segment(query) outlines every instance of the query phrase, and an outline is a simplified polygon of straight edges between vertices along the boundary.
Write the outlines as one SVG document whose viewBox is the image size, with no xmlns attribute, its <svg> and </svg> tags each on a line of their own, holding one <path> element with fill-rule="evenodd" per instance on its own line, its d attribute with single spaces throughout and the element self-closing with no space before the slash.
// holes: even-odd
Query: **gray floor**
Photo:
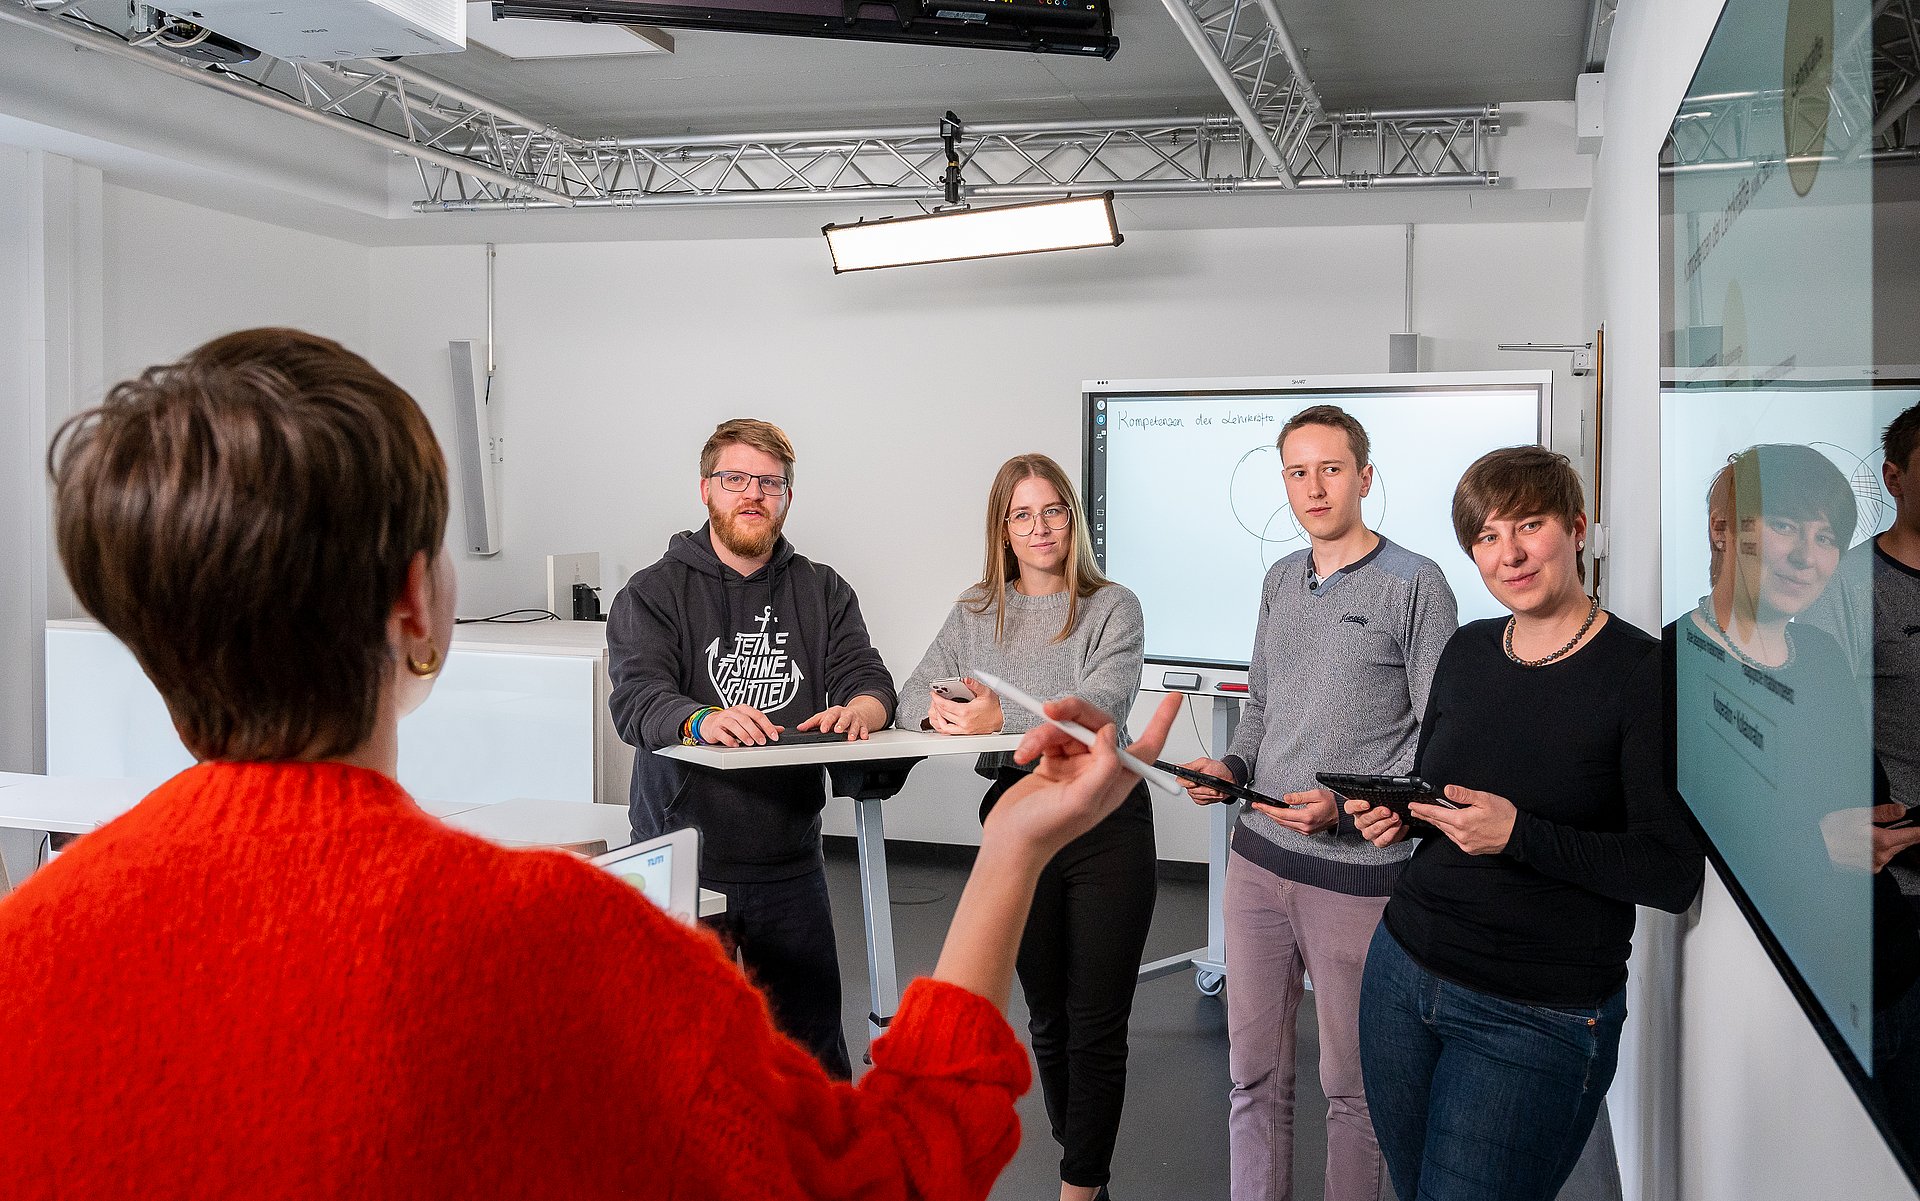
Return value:
<svg viewBox="0 0 1920 1201">
<path fill-rule="evenodd" d="M 1114 1164 L 1113 1193 L 1120 1201 L 1209 1201 L 1228 1197 L 1226 1124 L 1228 1075 L 1224 1002 L 1200 995 L 1189 972 L 1140 985 L 1131 1022 L 1128 1102 Z M 965 866 L 928 860 L 911 843 L 889 843 L 889 867 L 899 973 L 902 982 L 931 971 L 965 877 Z M 851 839 L 828 839 L 827 863 L 845 986 L 846 1033 L 858 1072 L 865 1045 L 867 974 L 856 862 Z M 1299 1075 L 1294 1188 L 1295 1201 L 1319 1201 L 1323 1193 L 1325 1100 L 1311 1066 L 1318 1051 L 1311 992 L 1301 1011 L 1299 1035 L 1304 1069 Z M 1053 1201 L 1058 1195 L 1058 1147 L 1051 1141 L 1037 1084 L 1018 1105 L 1024 1132 L 1021 1148 L 992 1193 L 993 1201 Z M 1206 884 L 1178 867 L 1179 879 L 1162 879 L 1145 958 L 1152 960 L 1198 947 L 1205 941 Z M 1619 1201 L 1621 1194 L 1604 1109 L 1600 1125 L 1559 1201 Z M 1024 1035 L 1027 1015 L 1016 983 L 1010 1019 Z"/>
<path fill-rule="evenodd" d="M 1128 1103 L 1114 1163 L 1113 1194 L 1121 1201 L 1157 1198 L 1223 1198 L 1227 1195 L 1226 1034 L 1222 1001 L 1199 994 L 1190 971 L 1140 985 L 1131 1022 Z M 889 869 L 900 980 L 931 972 L 966 873 L 963 867 L 919 861 L 909 844 L 889 843 Z M 846 1026 L 857 1069 L 865 1043 L 866 968 L 857 871 L 849 840 L 829 840 L 828 870 L 846 991 Z M 1050 1201 L 1058 1196 L 1058 1146 L 1051 1141 L 1037 1084 L 1018 1105 L 1024 1132 L 1021 1148 L 991 1195 L 998 1201 Z M 1150 961 L 1204 944 L 1206 891 L 1204 880 L 1162 881 L 1146 954 Z M 1325 1146 L 1316 1123 L 1303 1123 L 1300 1161 L 1317 1165 L 1307 1175 L 1317 1177 Z M 1016 983 L 1010 1019 L 1023 1036 L 1027 1015 Z M 1315 1085 L 1301 1101 L 1306 1113 L 1325 1106 Z M 1319 1197 L 1317 1179 L 1300 1198 Z M 1309 1006 L 1303 1027 L 1312 1027 Z"/>
</svg>

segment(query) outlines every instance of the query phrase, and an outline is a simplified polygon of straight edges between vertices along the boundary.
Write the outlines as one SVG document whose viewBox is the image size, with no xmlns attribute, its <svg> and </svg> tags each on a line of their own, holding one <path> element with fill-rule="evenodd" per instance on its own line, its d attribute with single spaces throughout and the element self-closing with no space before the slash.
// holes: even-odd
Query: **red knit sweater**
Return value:
<svg viewBox="0 0 1920 1201">
<path fill-rule="evenodd" d="M 339 765 L 212 764 L 185 771 L 120 819 L 87 836 L 0 904 L 0 1196 L 183 1198 L 594 1198 L 982 1198 L 1019 1143 L 1013 1101 L 1030 1083 L 1025 1056 L 1002 1016 L 982 998 L 940 982 L 915 982 L 859 1086 L 836 1084 L 771 1025 L 766 1005 L 707 935 L 672 921 L 623 882 L 560 852 L 505 851 L 433 821 L 384 775 Z"/>
</svg>

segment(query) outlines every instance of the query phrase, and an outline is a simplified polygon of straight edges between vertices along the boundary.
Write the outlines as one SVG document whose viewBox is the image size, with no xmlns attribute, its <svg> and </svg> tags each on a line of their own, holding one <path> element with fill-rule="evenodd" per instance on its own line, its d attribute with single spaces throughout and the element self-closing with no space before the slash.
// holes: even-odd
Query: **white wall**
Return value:
<svg viewBox="0 0 1920 1201">
<path fill-rule="evenodd" d="M 713 425 L 729 416 L 760 415 L 787 428 L 799 452 L 790 534 L 801 552 L 836 566 L 857 588 L 876 643 L 900 680 L 911 670 L 954 598 L 980 571 L 983 491 L 998 463 L 1018 451 L 1043 450 L 1079 472 L 1079 385 L 1086 378 L 1384 370 L 1388 333 L 1402 329 L 1404 232 L 1390 227 L 1139 232 L 1119 249 L 834 278 L 820 239 L 502 245 L 498 252 L 495 430 L 505 438 L 499 474 L 504 552 L 492 559 L 461 557 L 462 613 L 476 615 L 543 603 L 546 554 L 599 550 L 609 592 L 661 553 L 671 533 L 699 524 L 695 456 Z M 1582 339 L 1579 225 L 1572 223 L 1420 227 L 1417 238 L 1415 325 L 1433 338 L 1434 368 L 1561 368 L 1559 428 L 1576 451 L 1581 384 L 1565 375 L 1565 357 L 1498 353 L 1496 341 Z M 444 437 L 452 428 L 445 341 L 485 336 L 483 247 L 375 249 L 371 330 L 375 361 L 421 399 Z M 889 834 L 932 841 L 976 842 L 975 805 L 984 786 L 962 763 L 924 764 L 888 812 Z M 1159 814 L 1162 857 L 1203 860 L 1205 815 L 1173 802 Z"/>
<path fill-rule="evenodd" d="M 1644 1121 L 1615 1123 L 1623 1163 L 1639 1167 L 1626 1181 L 1628 1200 L 1751 1201 L 1808 1198 L 1911 1198 L 1912 1190 L 1730 899 L 1711 874 L 1698 921 L 1675 941 L 1673 921 L 1643 911 L 1629 1006 L 1646 1020 L 1624 1049 L 1615 1098 L 1632 1091 Z M 1656 161 L 1661 142 L 1720 12 L 1721 0 L 1622 0 L 1609 53 L 1606 128 L 1588 214 L 1585 272 L 1590 320 L 1606 325 L 1608 454 L 1606 521 L 1618 536 L 1610 568 L 1609 605 L 1647 629 L 1659 624 L 1659 259 Z"/>
<path fill-rule="evenodd" d="M 368 350 L 369 251 L 364 247 L 111 185 L 105 191 L 106 305 L 105 366 L 108 380 L 124 379 L 151 364 L 169 361 L 218 334 L 254 327 L 286 324 L 330 337 L 363 354 Z"/>
<path fill-rule="evenodd" d="M 40 422 L 33 420 L 29 389 L 30 351 L 26 331 L 29 311 L 29 229 L 26 221 L 0 221 L 0 331 L 17 331 L 0 338 L 0 564 L 27 565 L 40 561 L 44 553 L 36 534 L 39 524 L 28 516 L 42 511 L 34 502 L 39 492 Z M 39 762 L 38 676 L 35 647 L 36 571 L 11 568 L 0 572 L 0 646 L 9 649 L 0 655 L 0 771 L 33 771 Z M 0 212 L 25 213 L 29 188 L 28 154 L 0 145 Z"/>
<path fill-rule="evenodd" d="M 43 624 L 46 617 L 78 615 L 50 537 L 43 464 L 48 437 L 65 417 L 99 401 L 106 385 L 152 363 L 166 361 L 219 333 L 260 324 L 291 324 L 328 334 L 364 351 L 368 324 L 368 252 L 360 247 L 105 184 L 100 170 L 51 152 L 0 145 L 0 210 L 17 218 L 0 223 L 0 562 L 21 566 L 0 573 L 0 645 L 13 649 L 0 657 L 0 770 L 36 771 L 42 766 Z M 19 860 L 18 840 L 5 840 L 0 856 Z"/>
</svg>

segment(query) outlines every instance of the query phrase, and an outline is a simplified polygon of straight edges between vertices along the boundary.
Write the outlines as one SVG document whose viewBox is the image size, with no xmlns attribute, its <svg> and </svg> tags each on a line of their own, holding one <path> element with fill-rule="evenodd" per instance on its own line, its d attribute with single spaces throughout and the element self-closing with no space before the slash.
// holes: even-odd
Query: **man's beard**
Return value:
<svg viewBox="0 0 1920 1201">
<path fill-rule="evenodd" d="M 744 527 L 733 515 L 709 503 L 710 526 L 714 534 L 726 549 L 744 558 L 755 559 L 768 554 L 781 534 L 785 517 L 784 512 L 776 515 L 769 505 L 765 510 L 765 521 L 754 526 Z"/>
</svg>

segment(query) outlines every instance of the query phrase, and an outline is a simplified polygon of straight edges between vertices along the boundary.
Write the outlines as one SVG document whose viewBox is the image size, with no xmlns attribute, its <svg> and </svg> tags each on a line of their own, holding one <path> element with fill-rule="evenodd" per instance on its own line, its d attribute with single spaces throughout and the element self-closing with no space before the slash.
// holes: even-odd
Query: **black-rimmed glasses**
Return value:
<svg viewBox="0 0 1920 1201">
<path fill-rule="evenodd" d="M 1068 527 L 1072 520 L 1072 511 L 1068 506 L 1054 505 L 1043 508 L 1037 516 L 1047 530 L 1059 531 Z M 1035 531 L 1036 514 L 1022 510 L 1004 519 L 1012 535 L 1024 537 L 1030 535 Z"/>
<path fill-rule="evenodd" d="M 757 480 L 766 496 L 779 496 L 788 493 L 790 483 L 786 477 L 775 475 L 759 475 L 736 471 L 714 471 L 707 478 L 717 481 L 724 490 L 737 493 L 745 492 L 753 481 Z"/>
</svg>

